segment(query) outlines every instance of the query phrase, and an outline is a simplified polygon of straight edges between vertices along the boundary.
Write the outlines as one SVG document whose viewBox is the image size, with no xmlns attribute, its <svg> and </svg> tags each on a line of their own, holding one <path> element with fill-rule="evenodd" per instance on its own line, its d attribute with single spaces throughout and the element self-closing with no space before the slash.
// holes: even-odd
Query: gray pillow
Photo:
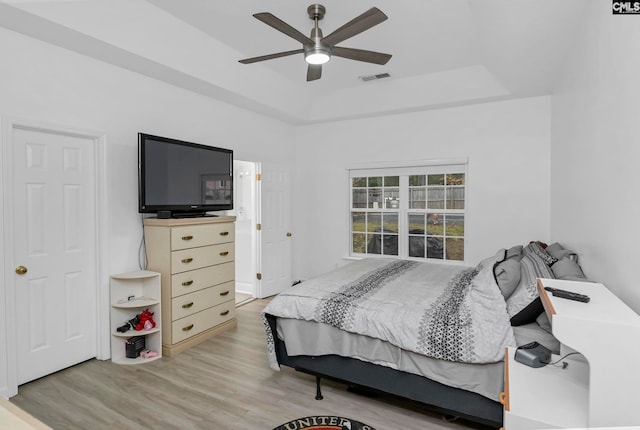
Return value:
<svg viewBox="0 0 640 430">
<path fill-rule="evenodd" d="M 507 300 L 507 310 L 511 318 L 512 325 L 520 325 L 533 322 L 543 310 L 539 297 L 537 289 L 537 278 L 556 278 L 548 264 L 534 253 L 526 253 L 521 261 L 521 278 L 519 283 L 515 290 Z"/>
<path fill-rule="evenodd" d="M 523 252 L 525 255 L 530 254 L 534 254 L 542 260 L 549 266 L 550 266 L 557 262 L 558 259 L 549 254 L 540 244 L 539 242 L 530 242 L 525 248 L 524 246 Z"/>
<path fill-rule="evenodd" d="M 489 266 L 490 264 L 491 266 L 495 265 L 496 261 L 500 261 L 504 260 L 506 251 L 503 247 L 503 249 L 498 250 L 496 254 L 490 257 L 485 258 L 479 262 L 476 266 L 476 268 L 479 272 L 482 268 Z"/>
<path fill-rule="evenodd" d="M 517 245 L 510 248 L 506 251 L 506 254 L 505 259 L 509 259 L 516 258 L 519 262 L 522 258 L 523 252 L 523 246 L 521 245 Z"/>
<path fill-rule="evenodd" d="M 520 282 L 521 274 L 520 260 L 517 258 L 510 258 L 496 265 L 494 272 L 498 286 L 504 298 L 508 299 Z"/>
<path fill-rule="evenodd" d="M 551 268 L 556 278 L 564 280 L 586 280 L 586 277 L 583 272 L 581 268 L 577 262 L 568 257 L 565 257 L 554 264 Z"/>
<path fill-rule="evenodd" d="M 552 333 L 552 328 L 551 323 L 548 318 L 546 313 L 542 312 L 536 319 L 537 324 L 541 327 L 540 328 L 549 333 Z"/>
<path fill-rule="evenodd" d="M 575 254 L 573 251 L 566 249 L 559 243 L 555 242 L 546 248 L 546 252 L 550 254 L 553 257 L 559 260 L 568 257 L 573 254 Z"/>
</svg>

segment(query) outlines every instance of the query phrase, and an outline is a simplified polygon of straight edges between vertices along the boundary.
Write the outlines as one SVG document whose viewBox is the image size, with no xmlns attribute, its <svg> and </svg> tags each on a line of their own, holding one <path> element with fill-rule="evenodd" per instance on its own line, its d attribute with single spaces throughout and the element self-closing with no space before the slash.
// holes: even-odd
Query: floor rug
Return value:
<svg viewBox="0 0 640 430">
<path fill-rule="evenodd" d="M 299 418 L 283 424 L 273 429 L 274 430 L 375 430 L 375 428 L 357 421 L 347 418 L 334 416 L 323 415 L 319 416 L 312 416 L 303 418 Z"/>
</svg>

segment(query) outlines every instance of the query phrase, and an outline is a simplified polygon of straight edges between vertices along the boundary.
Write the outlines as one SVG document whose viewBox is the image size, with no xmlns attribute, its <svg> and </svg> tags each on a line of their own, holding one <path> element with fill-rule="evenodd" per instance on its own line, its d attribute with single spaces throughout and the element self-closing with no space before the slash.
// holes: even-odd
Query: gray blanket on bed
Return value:
<svg viewBox="0 0 640 430">
<path fill-rule="evenodd" d="M 276 296 L 262 312 L 283 318 L 292 318 L 325 323 L 345 331 L 381 339 L 401 348 L 431 357 L 455 362 L 486 363 L 501 361 L 504 355 L 505 346 L 516 346 L 504 299 L 495 282 L 492 269 L 497 257 L 485 260 L 475 268 L 393 259 L 363 259 L 294 286 Z M 265 318 L 269 358 L 272 369 L 279 369 L 275 355 L 273 334 Z"/>
</svg>

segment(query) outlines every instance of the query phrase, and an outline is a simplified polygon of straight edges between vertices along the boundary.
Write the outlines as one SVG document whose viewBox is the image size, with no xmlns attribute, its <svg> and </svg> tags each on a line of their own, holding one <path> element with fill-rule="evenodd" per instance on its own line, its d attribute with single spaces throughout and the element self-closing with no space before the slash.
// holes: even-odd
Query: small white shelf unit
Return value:
<svg viewBox="0 0 640 430">
<path fill-rule="evenodd" d="M 560 354 L 552 356 L 552 362 L 562 359 L 568 365 L 550 365 L 540 368 L 532 368 L 514 360 L 515 348 L 508 348 L 505 363 L 505 391 L 501 400 L 505 406 L 504 425 L 505 430 L 531 430 L 561 428 L 584 428 L 633 426 L 640 424 L 640 410 L 637 399 L 637 391 L 640 386 L 640 371 L 637 364 L 640 353 L 640 316 L 619 299 L 603 285 L 598 283 L 547 279 L 538 279 L 538 290 L 546 312 L 551 322 L 553 335 L 561 342 Z M 555 297 L 544 288 L 551 287 L 588 295 L 591 302 L 585 303 Z"/>
<path fill-rule="evenodd" d="M 160 273 L 146 270 L 139 270 L 110 276 L 111 332 L 111 361 L 118 364 L 144 364 L 158 359 L 162 357 L 161 309 L 161 284 Z M 153 313 L 153 319 L 156 324 L 154 329 L 137 331 L 133 329 L 123 332 L 118 332 L 117 329 L 146 309 Z M 126 358 L 126 340 L 136 336 L 145 336 L 145 349 L 157 352 L 157 356 L 149 358 L 138 357 L 134 358 Z"/>
</svg>

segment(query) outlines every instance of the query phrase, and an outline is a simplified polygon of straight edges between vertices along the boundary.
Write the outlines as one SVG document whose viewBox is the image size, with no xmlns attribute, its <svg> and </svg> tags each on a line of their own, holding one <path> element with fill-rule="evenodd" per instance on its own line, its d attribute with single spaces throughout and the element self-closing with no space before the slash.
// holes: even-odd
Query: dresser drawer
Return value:
<svg viewBox="0 0 640 430">
<path fill-rule="evenodd" d="M 235 253 L 235 242 L 206 246 L 195 248 L 176 251 L 171 253 L 171 270 L 172 274 L 193 270 L 213 265 L 234 261 Z"/>
<path fill-rule="evenodd" d="M 233 300 L 235 305 L 234 295 L 235 282 L 231 281 L 205 289 L 177 297 L 172 300 L 172 320 L 176 320 L 223 303 L 228 301 Z"/>
<path fill-rule="evenodd" d="M 216 244 L 235 241 L 235 231 L 234 224 L 226 223 L 221 224 L 199 225 L 195 225 L 175 227 L 171 228 L 171 250 L 178 250 Z"/>
<path fill-rule="evenodd" d="M 171 297 L 176 297 L 185 294 L 193 292 L 219 284 L 235 280 L 235 267 L 234 262 L 229 262 L 194 270 L 180 273 L 171 276 Z"/>
<path fill-rule="evenodd" d="M 172 343 L 177 343 L 206 330 L 234 318 L 236 314 L 235 301 L 229 301 L 224 303 L 172 322 Z"/>
</svg>

